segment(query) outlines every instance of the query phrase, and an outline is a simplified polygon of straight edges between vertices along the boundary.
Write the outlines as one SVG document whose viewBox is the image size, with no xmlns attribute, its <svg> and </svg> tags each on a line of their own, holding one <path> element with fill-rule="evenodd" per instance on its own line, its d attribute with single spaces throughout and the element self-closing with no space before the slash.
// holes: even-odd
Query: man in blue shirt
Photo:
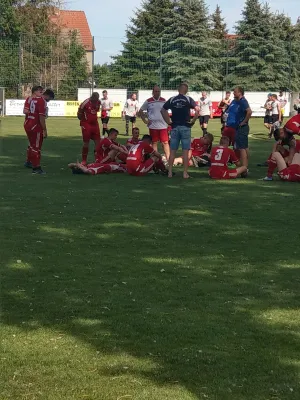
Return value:
<svg viewBox="0 0 300 400">
<path fill-rule="evenodd" d="M 188 84 L 182 83 L 179 87 L 177 96 L 170 98 L 164 105 L 161 111 L 162 116 L 167 124 L 172 126 L 170 145 L 169 172 L 169 178 L 173 177 L 172 171 L 173 165 L 180 142 L 181 142 L 183 153 L 183 160 L 184 170 L 183 177 L 188 180 L 189 176 L 188 174 L 189 160 L 189 152 L 191 145 L 191 128 L 198 118 L 199 112 L 199 108 L 191 97 L 187 96 L 188 88 Z M 191 120 L 191 109 L 195 109 L 195 115 Z M 172 110 L 172 117 L 169 116 L 168 110 Z"/>
<path fill-rule="evenodd" d="M 235 149 L 240 151 L 240 159 L 242 165 L 248 167 L 248 160 L 249 156 L 248 147 L 249 123 L 249 119 L 251 118 L 252 112 L 248 102 L 244 96 L 244 89 L 239 86 L 234 89 L 234 99 L 231 103 L 227 111 L 228 115 L 226 125 L 227 127 L 235 129 L 236 132 L 235 137 Z"/>
</svg>

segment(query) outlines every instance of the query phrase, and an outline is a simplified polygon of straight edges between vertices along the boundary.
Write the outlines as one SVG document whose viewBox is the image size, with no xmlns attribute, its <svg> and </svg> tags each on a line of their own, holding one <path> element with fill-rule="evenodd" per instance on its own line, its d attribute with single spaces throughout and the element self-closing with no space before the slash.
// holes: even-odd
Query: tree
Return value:
<svg viewBox="0 0 300 400">
<path fill-rule="evenodd" d="M 2 37 L 16 41 L 18 40 L 18 36 L 21 29 L 21 28 L 17 19 L 15 6 L 14 8 L 11 0 L 1 0 L 0 5 L 0 38 Z"/>
<path fill-rule="evenodd" d="M 226 24 L 222 15 L 221 9 L 219 5 L 217 5 L 215 10 L 213 14 L 211 15 L 212 29 L 212 34 L 214 38 L 221 40 L 225 38 L 227 34 L 228 33 Z"/>
<path fill-rule="evenodd" d="M 215 61 L 218 59 L 217 42 L 213 37 L 209 24 L 208 10 L 205 4 L 204 0 L 178 0 L 175 4 L 169 21 L 167 21 L 167 28 L 166 30 L 168 41 L 165 46 L 166 51 L 163 57 L 164 73 L 165 80 L 164 85 L 171 88 L 177 87 L 180 82 L 184 81 L 188 82 L 192 90 L 199 90 L 204 89 L 209 90 L 221 88 L 222 84 L 217 65 Z"/>
<path fill-rule="evenodd" d="M 69 40 L 65 43 L 64 47 L 67 53 L 67 61 L 65 73 L 60 85 L 58 95 L 59 93 L 60 98 L 71 99 L 77 99 L 77 91 L 78 87 L 86 86 L 88 79 L 87 66 L 87 62 L 85 50 L 83 46 L 79 42 L 76 31 L 70 33 Z"/>
<path fill-rule="evenodd" d="M 154 84 L 159 83 L 160 73 L 161 39 L 165 34 L 166 21 L 173 8 L 173 0 L 144 0 L 141 8 L 136 11 L 135 16 L 131 19 L 130 24 L 126 32 L 126 40 L 123 44 L 123 49 L 120 55 L 114 57 L 114 61 L 111 68 L 116 84 L 121 87 L 126 87 L 132 90 L 140 88 L 151 88 Z"/>
<path fill-rule="evenodd" d="M 253 90 L 276 91 L 280 87 L 286 87 L 288 82 L 288 63 L 289 57 L 284 40 L 278 38 L 278 32 L 274 25 L 273 19 L 274 15 L 270 11 L 268 4 L 263 5 L 257 0 L 247 0 L 242 14 L 244 18 L 236 24 L 236 30 L 238 37 L 230 46 L 229 73 L 228 78 L 232 86 L 239 84 L 243 86 L 248 90 Z"/>
</svg>

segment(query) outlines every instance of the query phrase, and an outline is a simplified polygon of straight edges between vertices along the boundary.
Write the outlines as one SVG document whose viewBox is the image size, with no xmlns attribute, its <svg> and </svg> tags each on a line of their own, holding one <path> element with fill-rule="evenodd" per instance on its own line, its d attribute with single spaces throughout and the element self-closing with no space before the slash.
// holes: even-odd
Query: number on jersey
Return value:
<svg viewBox="0 0 300 400">
<path fill-rule="evenodd" d="M 224 149 L 219 149 L 216 151 L 215 160 L 219 161 L 221 160 L 223 155 Z"/>
</svg>

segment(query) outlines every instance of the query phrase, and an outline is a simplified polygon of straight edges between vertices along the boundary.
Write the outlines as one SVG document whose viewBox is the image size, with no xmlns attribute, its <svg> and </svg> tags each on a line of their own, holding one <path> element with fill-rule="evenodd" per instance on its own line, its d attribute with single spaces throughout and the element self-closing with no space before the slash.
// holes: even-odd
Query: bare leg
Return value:
<svg viewBox="0 0 300 400">
<path fill-rule="evenodd" d="M 248 149 L 240 149 L 240 158 L 242 166 L 246 166 L 244 167 L 248 168 Z"/>
<path fill-rule="evenodd" d="M 190 178 L 189 177 L 188 173 L 189 161 L 189 150 L 183 150 L 183 164 L 184 168 L 183 177 L 186 179 Z"/>
<path fill-rule="evenodd" d="M 157 142 L 153 142 L 152 145 L 153 149 L 156 151 L 158 151 L 158 143 Z"/>
<path fill-rule="evenodd" d="M 284 159 L 280 153 L 279 152 L 275 152 L 272 157 L 276 162 L 277 163 L 277 167 L 279 172 L 287 168 L 287 165 Z"/>
<path fill-rule="evenodd" d="M 176 150 L 172 150 L 170 151 L 169 164 L 169 172 L 168 177 L 171 178 L 173 177 L 173 173 L 172 170 L 175 158 L 176 158 Z"/>
<path fill-rule="evenodd" d="M 247 167 L 241 166 L 242 167 L 238 167 L 236 170 L 239 177 L 242 173 L 247 172 Z"/>
<path fill-rule="evenodd" d="M 296 164 L 300 165 L 300 154 L 298 153 L 297 152 L 294 156 L 292 161 L 291 164 Z"/>
<path fill-rule="evenodd" d="M 179 157 L 175 159 L 173 165 L 176 166 L 180 164 L 181 166 L 183 163 L 183 157 Z"/>
<path fill-rule="evenodd" d="M 162 144 L 165 155 L 167 160 L 169 159 L 170 155 L 170 147 L 168 142 L 163 142 Z"/>
</svg>

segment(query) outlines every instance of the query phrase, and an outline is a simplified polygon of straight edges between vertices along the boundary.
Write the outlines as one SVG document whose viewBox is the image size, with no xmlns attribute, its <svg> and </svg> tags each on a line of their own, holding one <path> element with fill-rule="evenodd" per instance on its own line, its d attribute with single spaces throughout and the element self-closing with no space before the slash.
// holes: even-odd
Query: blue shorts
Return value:
<svg viewBox="0 0 300 400">
<path fill-rule="evenodd" d="M 182 126 L 178 126 L 174 128 L 173 128 L 171 132 L 170 145 L 171 150 L 178 150 L 180 142 L 181 142 L 182 150 L 190 150 L 191 144 L 191 129 L 190 127 Z"/>
<path fill-rule="evenodd" d="M 248 137 L 250 130 L 249 125 L 242 125 L 244 126 L 239 126 L 236 131 L 235 140 L 235 149 L 239 150 L 248 148 Z"/>
</svg>

